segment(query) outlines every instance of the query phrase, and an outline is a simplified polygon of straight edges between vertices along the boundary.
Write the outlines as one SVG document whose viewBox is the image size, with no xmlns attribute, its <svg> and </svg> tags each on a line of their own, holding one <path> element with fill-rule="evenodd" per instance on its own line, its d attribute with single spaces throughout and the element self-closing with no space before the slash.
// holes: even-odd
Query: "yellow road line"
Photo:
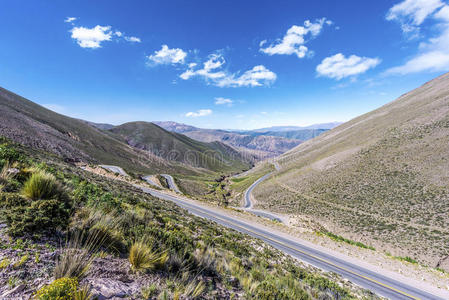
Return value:
<svg viewBox="0 0 449 300">
<path fill-rule="evenodd" d="M 169 195 L 181 202 L 183 202 L 188 206 L 193 206 L 193 209 L 199 210 L 202 213 L 209 216 L 231 224 L 239 228 L 252 233 L 256 235 L 260 236 L 268 240 L 281 245 L 292 250 L 296 251 L 320 261 L 328 264 L 352 274 L 382 286 L 386 288 L 413 299 L 419 300 L 420 298 L 411 295 L 405 292 L 395 288 L 364 275 L 359 274 L 351 270 L 345 268 L 327 260 L 301 250 L 287 244 L 281 241 L 278 241 L 270 237 L 265 235 L 266 234 L 256 232 L 248 228 L 246 228 L 230 220 L 227 220 L 212 214 L 208 212 L 203 211 L 202 208 L 197 208 L 192 204 L 185 201 L 173 195 Z M 158 193 L 165 194 L 160 192 Z"/>
<path fill-rule="evenodd" d="M 215 215 L 202 211 L 202 213 L 221 220 L 230 223 L 235 226 L 239 228 L 250 232 L 256 235 L 261 236 L 266 239 L 295 251 L 296 251 L 320 261 L 324 262 L 335 267 L 367 280 L 373 282 L 386 288 L 394 291 L 410 298 L 419 300 L 421 298 L 418 298 L 400 290 L 378 281 L 369 277 L 362 275 L 350 270 L 335 264 L 325 259 L 321 258 L 309 253 L 303 251 L 280 241 L 278 241 L 262 233 L 259 233 L 235 223 L 235 222 L 221 218 Z"/>
</svg>

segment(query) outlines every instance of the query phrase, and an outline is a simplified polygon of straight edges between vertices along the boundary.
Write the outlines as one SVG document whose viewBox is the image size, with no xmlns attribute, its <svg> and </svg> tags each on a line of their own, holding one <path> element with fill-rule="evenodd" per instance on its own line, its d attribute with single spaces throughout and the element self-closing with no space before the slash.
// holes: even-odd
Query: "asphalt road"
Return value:
<svg viewBox="0 0 449 300">
<path fill-rule="evenodd" d="M 158 185 L 155 181 L 151 179 L 151 176 L 144 176 L 141 178 L 151 185 L 155 186 L 156 187 L 160 187 L 160 185 Z"/>
<path fill-rule="evenodd" d="M 100 165 L 100 167 L 101 167 L 112 172 L 117 173 L 124 176 L 127 176 L 127 174 L 121 167 L 109 165 Z"/>
<path fill-rule="evenodd" d="M 282 219 L 274 214 L 260 210 L 257 210 L 253 209 L 253 205 L 251 201 L 251 194 L 254 188 L 259 184 L 270 176 L 272 175 L 272 173 L 268 173 L 254 182 L 246 191 L 244 195 L 245 203 L 243 208 L 247 211 L 259 216 L 263 217 L 280 222 L 282 222 Z"/>
<path fill-rule="evenodd" d="M 170 189 L 176 192 L 177 193 L 182 194 L 182 193 L 177 186 L 175 182 L 173 177 L 170 175 L 166 174 L 162 174 L 160 175 L 167 179 L 168 184 Z"/>
<path fill-rule="evenodd" d="M 331 271 L 340 274 L 345 278 L 379 295 L 392 299 L 430 299 L 434 300 L 447 299 L 447 296 L 443 297 L 424 290 L 395 278 L 382 274 L 352 263 L 350 258 L 346 259 L 341 258 L 345 256 L 336 257 L 324 251 L 308 246 L 306 242 L 301 242 L 300 240 L 283 235 L 274 234 L 266 230 L 228 216 L 209 208 L 203 207 L 190 201 L 186 198 L 166 194 L 162 192 L 139 186 L 136 186 L 145 192 L 159 198 L 171 201 L 184 208 L 196 215 L 210 220 L 222 225 L 260 239 L 293 257 L 327 271 Z"/>
</svg>

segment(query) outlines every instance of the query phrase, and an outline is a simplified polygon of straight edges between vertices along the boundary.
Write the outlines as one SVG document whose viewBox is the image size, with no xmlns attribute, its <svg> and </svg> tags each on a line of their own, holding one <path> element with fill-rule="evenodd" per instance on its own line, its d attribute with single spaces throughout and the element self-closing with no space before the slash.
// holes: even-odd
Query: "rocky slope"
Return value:
<svg viewBox="0 0 449 300">
<path fill-rule="evenodd" d="M 445 74 L 402 96 L 396 100 L 376 110 L 356 118 L 296 147 L 283 155 L 277 160 L 282 169 L 272 178 L 255 189 L 254 195 L 261 207 L 276 211 L 310 216 L 321 223 L 330 231 L 358 241 L 364 242 L 395 256 L 408 257 L 429 265 L 447 268 L 447 246 L 449 237 L 449 74 Z"/>
</svg>

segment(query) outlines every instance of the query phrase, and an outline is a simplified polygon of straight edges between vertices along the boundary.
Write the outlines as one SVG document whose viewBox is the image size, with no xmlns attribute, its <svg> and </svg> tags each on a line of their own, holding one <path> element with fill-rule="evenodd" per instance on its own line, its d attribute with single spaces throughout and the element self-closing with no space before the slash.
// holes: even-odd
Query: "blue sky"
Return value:
<svg viewBox="0 0 449 300">
<path fill-rule="evenodd" d="M 247 129 L 281 125 L 303 125 L 334 121 L 345 121 L 376 108 L 431 79 L 449 70 L 449 3 L 443 0 L 367 1 L 239 1 L 109 1 L 27 1 L 3 0 L 0 11 L 0 85 L 38 103 L 64 114 L 93 121 L 116 124 L 136 120 L 172 120 L 202 127 Z"/>
</svg>

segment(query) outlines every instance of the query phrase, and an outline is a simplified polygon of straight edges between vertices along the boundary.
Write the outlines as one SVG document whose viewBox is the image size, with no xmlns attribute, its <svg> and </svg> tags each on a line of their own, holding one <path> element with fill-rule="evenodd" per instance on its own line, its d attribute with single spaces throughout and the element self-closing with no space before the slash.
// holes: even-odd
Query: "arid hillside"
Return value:
<svg viewBox="0 0 449 300">
<path fill-rule="evenodd" d="M 408 256 L 429 265 L 449 269 L 448 249 L 449 235 L 449 74 L 445 74 L 402 96 L 396 100 L 378 109 L 354 119 L 302 144 L 281 156 L 278 160 L 281 169 L 269 180 L 257 187 L 254 193 L 260 207 L 293 215 L 308 215 L 321 223 L 328 230 L 352 239 L 364 242 L 393 255 Z"/>
</svg>

